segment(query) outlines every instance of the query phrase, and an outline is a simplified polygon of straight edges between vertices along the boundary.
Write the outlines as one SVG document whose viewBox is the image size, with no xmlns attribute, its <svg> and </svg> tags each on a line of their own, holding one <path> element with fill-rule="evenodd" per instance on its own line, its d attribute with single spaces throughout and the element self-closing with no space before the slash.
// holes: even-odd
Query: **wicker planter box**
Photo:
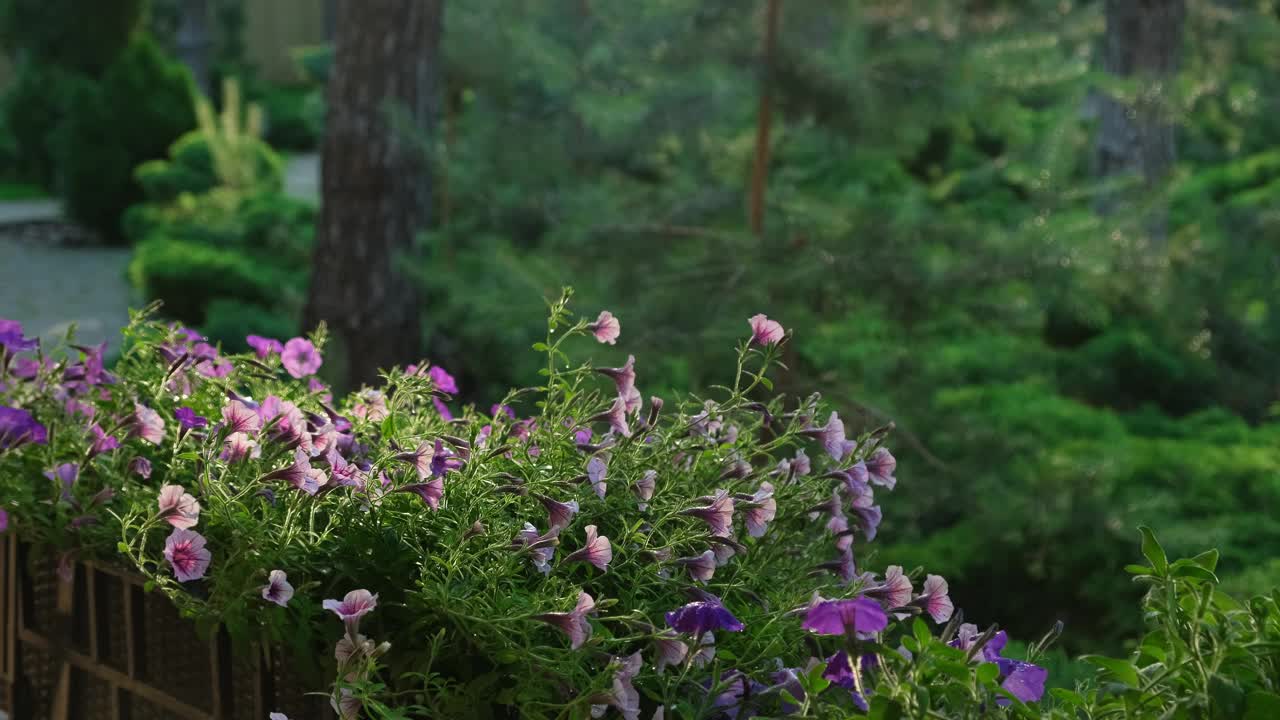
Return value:
<svg viewBox="0 0 1280 720">
<path fill-rule="evenodd" d="M 161 593 L 144 593 L 142 580 L 128 572 L 77 561 L 72 582 L 61 581 L 55 571 L 55 558 L 37 555 L 30 546 L 12 537 L 0 537 L 0 707 L 14 720 L 263 720 L 271 711 L 281 711 L 296 719 L 332 718 L 326 699 L 305 693 L 319 688 L 293 675 L 279 654 L 256 649 L 234 649 L 225 631 L 203 640 Z"/>
</svg>

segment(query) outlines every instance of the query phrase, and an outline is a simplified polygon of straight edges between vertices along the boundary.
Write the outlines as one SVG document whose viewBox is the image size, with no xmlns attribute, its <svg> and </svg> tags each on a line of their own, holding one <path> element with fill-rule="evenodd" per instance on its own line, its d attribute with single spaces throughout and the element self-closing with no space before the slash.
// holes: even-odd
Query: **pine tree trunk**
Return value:
<svg viewBox="0 0 1280 720">
<path fill-rule="evenodd" d="M 433 134 L 439 66 L 439 47 L 443 21 L 443 0 L 338 0 L 334 64 L 328 87 L 328 107 L 322 159 L 322 203 L 305 324 L 309 328 L 322 320 L 327 323 L 345 361 L 345 380 L 349 387 L 376 381 L 378 370 L 417 359 L 421 342 L 418 292 L 404 269 L 415 261 L 414 235 L 427 227 L 432 179 L 417 141 Z"/>
<path fill-rule="evenodd" d="M 1138 81 L 1139 89 L 1134 103 L 1125 103 L 1104 93 L 1098 95 L 1099 126 L 1095 150 L 1096 173 L 1101 178 L 1130 174 L 1140 177 L 1147 192 L 1157 189 L 1168 176 L 1176 160 L 1175 133 L 1171 107 L 1172 85 L 1179 64 L 1186 11 L 1185 0 L 1107 0 L 1103 60 L 1104 70 L 1113 75 Z M 1155 244 L 1162 244 L 1167 232 L 1167 211 L 1161 202 L 1148 212 L 1148 228 Z M 1116 193 L 1104 193 L 1099 196 L 1097 209 L 1106 214 L 1121 209 L 1125 204 Z"/>
<path fill-rule="evenodd" d="M 769 165 L 772 104 L 772 87 L 780 7 L 780 0 L 766 0 L 766 7 L 757 131 L 749 204 L 749 219 L 752 232 L 760 236 L 764 229 L 765 201 Z"/>
</svg>

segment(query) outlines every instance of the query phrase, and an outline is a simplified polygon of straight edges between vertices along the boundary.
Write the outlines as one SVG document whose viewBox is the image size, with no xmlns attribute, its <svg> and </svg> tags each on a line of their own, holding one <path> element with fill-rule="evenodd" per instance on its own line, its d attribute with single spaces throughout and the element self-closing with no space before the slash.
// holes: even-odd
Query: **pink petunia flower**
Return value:
<svg viewBox="0 0 1280 720">
<path fill-rule="evenodd" d="M 582 548 L 564 557 L 564 563 L 582 561 L 587 562 L 602 571 L 606 571 L 608 566 L 612 559 L 612 548 L 609 538 L 597 535 L 597 528 L 594 524 L 585 527 L 586 543 Z"/>
<path fill-rule="evenodd" d="M 600 343 L 615 344 L 620 334 L 620 321 L 608 311 L 604 310 L 599 315 L 596 321 L 588 325 L 587 328 Z"/>
<path fill-rule="evenodd" d="M 526 522 L 511 544 L 512 550 L 528 549 L 530 560 L 536 569 L 545 575 L 550 573 L 552 568 L 550 564 L 558 544 L 559 527 L 552 526 L 546 534 L 540 534 L 536 528 L 530 523 Z"/>
<path fill-rule="evenodd" d="M 587 463 L 587 471 L 588 479 L 598 497 L 604 499 L 607 492 L 607 485 L 606 481 L 607 473 L 607 465 L 604 460 L 597 456 L 593 456 Z"/>
<path fill-rule="evenodd" d="M 657 470 L 650 469 L 645 471 L 642 475 L 633 485 L 633 490 L 637 498 L 641 501 L 638 508 L 643 511 L 647 508 L 647 504 L 652 498 L 656 488 Z"/>
<path fill-rule="evenodd" d="M 189 529 L 175 528 L 165 541 L 164 556 L 171 566 L 177 581 L 186 582 L 204 577 L 211 560 L 211 552 L 205 547 L 206 539 L 198 533 Z"/>
<path fill-rule="evenodd" d="M 173 527 L 181 529 L 188 529 L 193 527 L 198 523 L 201 507 L 195 497 L 189 494 L 180 485 L 166 485 L 161 488 L 158 499 L 160 517 L 168 521 Z"/>
<path fill-rule="evenodd" d="M 949 596 L 948 582 L 940 576 L 931 574 L 926 576 L 921 594 L 911 603 L 924 609 L 936 623 L 940 624 L 949 620 L 954 611 L 954 606 Z"/>
<path fill-rule="evenodd" d="M 132 459 L 128 465 L 128 470 L 133 473 L 144 479 L 149 479 L 152 472 L 152 467 L 150 461 L 144 457 L 139 456 Z"/>
<path fill-rule="evenodd" d="M 623 366 L 616 368 L 595 368 L 596 372 L 603 374 L 614 380 L 617 391 L 617 395 L 626 398 L 635 390 L 636 373 L 634 368 L 635 364 L 635 355 L 629 355 L 627 361 Z"/>
<path fill-rule="evenodd" d="M 702 582 L 710 581 L 714 575 L 717 565 L 715 553 L 709 549 L 697 556 L 678 558 L 675 562 L 685 566 L 693 579 Z"/>
<path fill-rule="evenodd" d="M 220 452 L 219 458 L 228 463 L 236 463 L 252 455 L 257 456 L 257 444 L 244 432 L 233 432 L 224 439 L 223 448 Z"/>
<path fill-rule="evenodd" d="M 416 494 L 432 511 L 438 511 L 444 494 L 444 483 L 442 478 L 434 478 L 427 482 L 407 484 L 392 492 L 404 492 Z"/>
<path fill-rule="evenodd" d="M 748 535 L 757 538 L 762 537 L 767 529 L 767 524 L 776 517 L 777 504 L 773 497 L 774 486 L 767 482 L 762 482 L 759 488 L 753 496 L 745 513 L 744 519 Z"/>
<path fill-rule="evenodd" d="M 575 608 L 569 612 L 546 613 L 534 616 L 536 619 L 554 626 L 570 637 L 571 649 L 579 649 L 592 636 L 592 628 L 586 616 L 595 612 L 595 602 L 591 595 L 580 591 Z"/>
<path fill-rule="evenodd" d="M 887 448 L 880 447 L 875 450 L 865 463 L 868 477 L 871 482 L 892 491 L 896 485 L 894 474 L 896 467 L 896 460 Z"/>
<path fill-rule="evenodd" d="M 320 352 L 309 340 L 299 337 L 295 337 L 286 342 L 281 353 L 281 361 L 288 374 L 295 378 L 300 379 L 313 374 L 322 366 L 322 358 Z"/>
<path fill-rule="evenodd" d="M 781 341 L 785 335 L 785 330 L 778 322 L 770 319 L 762 313 L 750 317 L 749 322 L 752 332 L 752 341 L 760 345 L 766 346 L 775 344 Z"/>
<path fill-rule="evenodd" d="M 710 504 L 685 510 L 681 514 L 694 516 L 706 522 L 711 534 L 722 537 L 729 537 L 732 531 L 732 520 L 734 509 L 734 501 L 726 490 L 717 490 L 715 496 L 711 500 Z"/>
<path fill-rule="evenodd" d="M 654 639 L 655 656 L 654 663 L 656 672 L 661 675 L 667 666 L 677 666 L 683 662 L 688 654 L 689 648 L 687 644 L 679 639 L 675 632 L 669 628 L 665 628 Z"/>
<path fill-rule="evenodd" d="M 549 518 L 549 526 L 555 528 L 566 528 L 571 522 L 573 517 L 579 510 L 579 506 L 576 500 L 571 500 L 567 502 L 560 502 L 546 496 L 538 495 L 538 499 L 547 511 Z"/>
<path fill-rule="evenodd" d="M 285 607 L 294 594 L 294 587 L 288 582 L 286 572 L 276 569 L 269 572 L 268 584 L 262 588 L 262 597 L 266 600 L 280 606 Z"/>
<path fill-rule="evenodd" d="M 284 345 L 278 340 L 255 335 L 247 335 L 246 342 L 255 352 L 259 359 L 265 359 L 274 353 L 279 353 L 283 351 Z"/>
<path fill-rule="evenodd" d="M 836 412 L 832 412 L 826 425 L 822 427 L 809 427 L 802 431 L 805 434 L 817 438 L 831 457 L 837 461 L 841 461 L 856 447 L 856 443 L 846 439 L 844 424 Z"/>
<path fill-rule="evenodd" d="M 913 588 L 910 579 L 905 575 L 901 566 L 891 565 L 886 569 L 883 582 L 866 590 L 867 595 L 878 599 L 889 609 L 903 607 L 911 603 Z"/>
<path fill-rule="evenodd" d="M 132 418 L 132 426 L 130 434 L 154 445 L 159 445 L 163 442 L 165 422 L 159 413 L 143 405 L 135 403 L 135 408 Z"/>
<path fill-rule="evenodd" d="M 256 434 L 261 428 L 262 420 L 256 411 L 240 400 L 231 400 L 222 408 L 221 413 L 225 426 L 230 433 Z"/>
<path fill-rule="evenodd" d="M 632 433 L 627 421 L 626 401 L 622 396 L 618 396 L 608 410 L 587 418 L 587 422 L 607 421 L 611 430 L 625 437 L 630 437 Z"/>
<path fill-rule="evenodd" d="M 347 593 L 341 601 L 333 599 L 325 599 L 322 604 L 323 609 L 334 612 L 345 624 L 349 636 L 354 637 L 358 635 L 357 630 L 361 618 L 376 608 L 378 595 L 363 589 L 357 589 Z"/>
</svg>

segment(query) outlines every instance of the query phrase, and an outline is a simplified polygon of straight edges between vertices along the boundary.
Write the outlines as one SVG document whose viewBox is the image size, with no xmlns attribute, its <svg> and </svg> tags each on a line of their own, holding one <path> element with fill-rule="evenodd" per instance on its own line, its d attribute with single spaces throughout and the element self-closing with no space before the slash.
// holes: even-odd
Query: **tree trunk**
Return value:
<svg viewBox="0 0 1280 720">
<path fill-rule="evenodd" d="M 179 57 L 190 70 L 197 86 L 206 95 L 211 95 L 210 78 L 210 51 L 212 44 L 212 37 L 210 31 L 210 10 L 208 0 L 182 0 L 175 39 L 176 50 Z"/>
<path fill-rule="evenodd" d="M 780 8 L 780 0 L 767 0 L 761 74 L 760 100 L 754 161 L 749 204 L 751 231 L 757 235 L 762 235 L 764 226 L 764 210 L 770 150 L 769 144 L 771 127 L 773 70 Z"/>
<path fill-rule="evenodd" d="M 1103 52 L 1104 71 L 1118 77 L 1136 80 L 1139 85 L 1134 103 L 1127 103 L 1103 93 L 1097 95 L 1099 120 L 1095 151 L 1096 174 L 1101 178 L 1131 174 L 1141 177 L 1144 191 L 1156 190 L 1168 176 L 1176 160 L 1175 129 L 1171 104 L 1172 86 L 1181 53 L 1183 27 L 1186 15 L 1185 0 L 1106 0 L 1106 29 Z M 1167 211 L 1162 202 L 1149 210 L 1147 223 L 1154 243 L 1162 246 L 1167 230 Z M 1104 214 L 1118 210 L 1124 203 L 1113 191 L 1098 196 L 1097 209 Z"/>
<path fill-rule="evenodd" d="M 417 359 L 421 342 L 418 294 L 404 267 L 414 261 L 415 234 L 426 227 L 431 203 L 428 164 L 412 134 L 429 137 L 433 134 L 443 18 L 443 0 L 338 0 L 334 64 L 328 87 L 328 107 L 322 159 L 322 204 L 305 325 L 326 321 L 345 361 L 344 379 L 349 388 L 376 381 L 378 370 Z"/>
</svg>

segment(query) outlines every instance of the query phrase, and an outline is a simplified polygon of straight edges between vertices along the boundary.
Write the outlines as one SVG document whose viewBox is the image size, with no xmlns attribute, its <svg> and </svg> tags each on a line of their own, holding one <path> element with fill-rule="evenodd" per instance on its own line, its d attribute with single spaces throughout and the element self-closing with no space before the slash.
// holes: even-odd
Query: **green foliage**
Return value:
<svg viewBox="0 0 1280 720">
<path fill-rule="evenodd" d="M 88 4 L 77 0 L 0 0 L 0 45 L 23 61 L 52 66 L 96 77 L 104 71 L 130 43 L 146 12 L 147 0 L 96 0 Z"/>
<path fill-rule="evenodd" d="M 176 201 L 183 193 L 198 195 L 208 192 L 221 184 L 214 166 L 213 156 L 205 132 L 194 130 L 181 136 L 169 149 L 169 158 L 146 161 L 135 170 L 135 176 L 149 202 L 162 204 Z M 252 156 L 245 161 L 250 164 L 250 171 L 264 190 L 280 191 L 283 186 L 283 162 L 266 143 L 254 139 L 249 145 Z"/>
<path fill-rule="evenodd" d="M 79 88 L 70 102 L 75 109 L 57 133 L 57 150 L 61 192 L 68 214 L 113 241 L 122 241 L 121 214 L 142 198 L 142 190 L 133 177 L 134 169 L 145 160 L 163 157 L 170 144 L 195 124 L 191 109 L 192 83 L 186 68 L 166 57 L 147 35 L 139 35 L 107 69 L 99 85 Z"/>
<path fill-rule="evenodd" d="M 318 90 L 308 87 L 271 87 L 263 91 L 259 99 L 266 117 L 266 139 L 273 147 L 295 151 L 313 151 L 317 149 L 324 118 L 322 95 Z"/>
<path fill-rule="evenodd" d="M 85 88 L 93 84 L 87 76 L 50 64 L 22 61 L 16 65 L 14 81 L 0 103 L 3 114 L 3 131 L 13 141 L 14 163 L 8 166 L 15 177 L 25 179 L 47 188 L 55 187 L 58 173 L 57 160 L 57 130 L 73 112 L 76 98 L 84 96 Z"/>
</svg>

